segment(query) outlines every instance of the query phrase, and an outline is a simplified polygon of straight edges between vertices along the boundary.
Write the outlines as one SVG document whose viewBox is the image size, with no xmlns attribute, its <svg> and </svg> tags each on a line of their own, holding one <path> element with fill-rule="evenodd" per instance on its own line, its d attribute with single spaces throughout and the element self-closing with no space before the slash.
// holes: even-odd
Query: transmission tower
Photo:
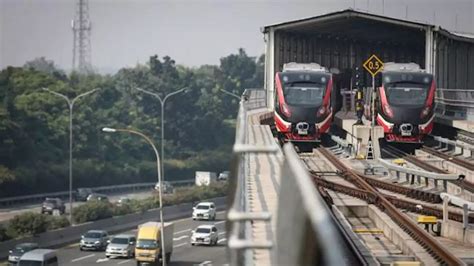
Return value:
<svg viewBox="0 0 474 266">
<path fill-rule="evenodd" d="M 71 23 L 71 27 L 73 32 L 73 57 L 72 68 L 82 73 L 92 71 L 91 60 L 91 22 L 89 16 L 89 11 L 88 0 L 77 0 L 75 16 Z"/>
</svg>

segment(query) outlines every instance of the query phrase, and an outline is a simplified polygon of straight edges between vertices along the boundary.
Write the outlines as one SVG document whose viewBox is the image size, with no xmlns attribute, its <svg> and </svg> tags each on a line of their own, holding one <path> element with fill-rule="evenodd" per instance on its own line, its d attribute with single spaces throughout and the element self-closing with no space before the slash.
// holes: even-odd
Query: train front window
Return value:
<svg viewBox="0 0 474 266">
<path fill-rule="evenodd" d="M 285 84 L 284 93 L 285 97 L 285 101 L 290 105 L 301 106 L 318 106 L 322 104 L 325 88 L 325 84 L 311 83 L 304 83 L 298 82 L 296 83 Z"/>
<path fill-rule="evenodd" d="M 429 84 L 411 83 L 401 82 L 399 83 L 391 83 L 385 84 L 385 90 L 388 102 L 392 105 L 399 106 L 419 106 L 424 104 L 426 100 L 429 88 Z"/>
</svg>

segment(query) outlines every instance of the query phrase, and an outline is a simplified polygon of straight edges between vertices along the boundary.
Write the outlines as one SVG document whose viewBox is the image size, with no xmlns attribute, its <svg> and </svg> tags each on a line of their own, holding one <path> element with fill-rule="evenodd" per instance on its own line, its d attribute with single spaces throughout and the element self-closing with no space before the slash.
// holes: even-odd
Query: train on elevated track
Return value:
<svg viewBox="0 0 474 266">
<path fill-rule="evenodd" d="M 283 66 L 283 71 L 275 74 L 275 97 L 274 118 L 277 135 L 280 143 L 292 142 L 301 150 L 311 150 L 316 143 L 320 142 L 322 134 L 328 133 L 331 124 L 333 113 L 331 105 L 331 94 L 333 86 L 332 74 L 325 68 L 315 63 L 302 64 L 298 63 L 288 63 Z"/>
<path fill-rule="evenodd" d="M 432 74 L 427 73 L 414 63 L 386 63 L 381 74 L 381 86 L 376 90 L 375 105 L 375 120 L 377 125 L 382 126 L 385 134 L 386 142 L 422 144 L 425 136 L 431 133 L 434 125 L 434 112 L 435 102 L 434 102 L 436 86 L 434 78 Z M 370 114 L 370 104 L 366 102 L 366 114 Z"/>
</svg>

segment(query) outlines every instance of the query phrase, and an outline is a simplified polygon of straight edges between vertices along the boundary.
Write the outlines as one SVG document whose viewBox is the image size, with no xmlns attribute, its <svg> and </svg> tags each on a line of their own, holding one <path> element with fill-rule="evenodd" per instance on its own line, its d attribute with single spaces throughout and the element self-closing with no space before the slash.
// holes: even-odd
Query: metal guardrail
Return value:
<svg viewBox="0 0 474 266">
<path fill-rule="evenodd" d="M 233 150 L 234 154 L 231 167 L 230 187 L 232 192 L 229 196 L 230 206 L 227 217 L 229 222 L 227 226 L 229 231 L 228 244 L 230 251 L 230 261 L 231 265 L 252 265 L 252 249 L 270 249 L 274 244 L 270 241 L 265 241 L 260 243 L 256 242 L 252 238 L 251 225 L 252 221 L 260 220 L 269 222 L 271 218 L 270 212 L 263 212 L 253 213 L 249 208 L 247 189 L 248 165 L 250 158 L 250 154 L 261 153 L 273 153 L 278 151 L 279 147 L 276 145 L 249 145 L 248 138 L 248 111 L 260 108 L 264 108 L 266 103 L 265 91 L 261 90 L 246 90 L 243 95 L 240 104 L 237 118 L 236 133 L 236 138 Z"/>
<path fill-rule="evenodd" d="M 470 117 L 474 117 L 474 90 L 452 89 L 437 88 L 436 93 L 435 99 L 437 104 L 436 111 L 439 115 L 456 118 L 457 119 L 469 119 Z"/>
<path fill-rule="evenodd" d="M 340 237 L 334 224 L 327 207 L 312 182 L 306 169 L 290 143 L 285 148 L 285 164 L 282 169 L 278 204 L 279 208 L 278 217 L 276 224 L 276 239 L 271 239 L 258 243 L 252 236 L 252 222 L 257 220 L 269 222 L 276 218 L 265 212 L 252 213 L 248 204 L 249 197 L 247 193 L 249 173 L 249 162 L 253 153 L 266 154 L 279 152 L 280 148 L 276 143 L 249 145 L 248 136 L 248 112 L 254 108 L 261 108 L 266 106 L 248 105 L 245 101 L 241 101 L 236 129 L 236 138 L 230 179 L 231 191 L 228 215 L 228 244 L 230 251 L 230 265 L 254 265 L 252 249 L 272 249 L 270 255 L 273 265 L 346 265 L 345 258 L 341 252 L 344 241 Z M 250 95 L 249 101 L 254 97 L 265 98 L 263 92 L 251 90 L 246 92 Z M 266 101 L 260 101 L 263 105 Z"/>
<path fill-rule="evenodd" d="M 65 198 L 69 197 L 69 191 L 62 191 L 60 192 L 44 193 L 40 194 L 28 195 L 23 196 L 0 198 L 0 206 L 9 206 L 19 204 L 31 203 L 38 202 L 43 200 L 47 197 L 52 197 Z M 148 182 L 146 183 L 139 183 L 118 185 L 106 186 L 91 188 L 93 192 L 102 193 L 113 193 L 123 191 L 134 191 L 147 189 L 155 187 L 156 182 Z M 190 184 L 194 184 L 195 180 L 193 178 L 188 180 L 169 181 L 173 186 L 181 186 Z"/>
<path fill-rule="evenodd" d="M 469 144 L 457 142 L 453 140 L 446 138 L 445 138 L 438 136 L 432 136 L 434 140 L 438 141 L 440 143 L 446 144 L 446 147 L 447 149 L 450 144 L 452 146 L 461 148 L 463 150 L 468 150 L 472 152 L 474 151 L 474 146 Z M 464 152 L 462 151 L 461 151 L 462 153 Z"/>
<path fill-rule="evenodd" d="M 291 144 L 286 144 L 283 149 L 285 158 L 282 172 L 281 183 L 278 205 L 280 210 L 285 210 L 278 212 L 277 226 L 276 230 L 277 234 L 276 256 L 278 265 L 348 265 L 345 259 L 342 246 L 344 242 L 340 237 L 330 215 L 325 206 L 326 204 L 317 191 L 306 169 Z"/>
<path fill-rule="evenodd" d="M 341 138 L 335 135 L 331 135 L 331 139 L 335 142 L 337 146 L 335 147 L 341 152 L 339 153 L 343 153 L 347 156 L 350 156 L 355 152 L 351 143 L 350 143 L 344 139 Z"/>
<path fill-rule="evenodd" d="M 397 177 L 399 177 L 401 173 L 405 173 L 407 177 L 407 181 L 408 180 L 408 176 L 414 176 L 426 178 L 431 179 L 435 181 L 435 185 L 437 185 L 437 181 L 447 181 L 449 180 L 453 181 L 458 180 L 462 177 L 456 174 L 449 174 L 437 173 L 429 171 L 420 170 L 406 167 L 395 164 L 383 159 L 378 159 L 379 162 L 386 168 L 390 171 L 393 171 L 397 173 Z M 448 186 L 447 185 L 446 182 L 444 182 L 444 187 Z"/>
</svg>

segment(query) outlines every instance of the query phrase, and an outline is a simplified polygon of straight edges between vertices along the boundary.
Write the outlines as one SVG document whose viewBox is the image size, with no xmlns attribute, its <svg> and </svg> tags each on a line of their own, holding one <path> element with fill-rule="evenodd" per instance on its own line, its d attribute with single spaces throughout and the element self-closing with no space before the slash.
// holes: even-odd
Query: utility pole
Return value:
<svg viewBox="0 0 474 266">
<path fill-rule="evenodd" d="M 73 55 L 72 68 L 82 73 L 88 72 L 92 70 L 91 61 L 91 22 L 89 16 L 89 11 L 88 0 L 77 0 L 76 6 L 75 17 L 71 22 L 71 26 L 73 33 Z"/>
</svg>

